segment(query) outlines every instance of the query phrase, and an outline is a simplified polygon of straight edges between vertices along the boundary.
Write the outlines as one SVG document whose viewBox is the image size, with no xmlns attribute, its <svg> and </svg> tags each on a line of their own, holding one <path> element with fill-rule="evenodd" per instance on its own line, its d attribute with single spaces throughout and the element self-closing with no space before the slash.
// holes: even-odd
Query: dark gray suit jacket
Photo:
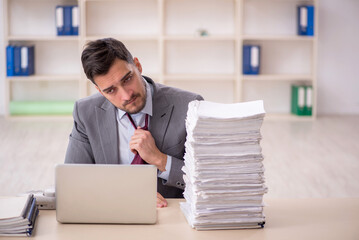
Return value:
<svg viewBox="0 0 359 240">
<path fill-rule="evenodd" d="M 156 145 L 162 153 L 172 156 L 172 164 L 168 181 L 158 178 L 158 192 L 167 198 L 178 198 L 183 197 L 182 193 L 184 188 L 183 173 L 181 169 L 184 164 L 183 160 L 184 152 L 184 144 L 186 139 L 185 120 L 189 102 L 193 100 L 204 100 L 201 96 L 192 93 L 158 84 L 153 82 L 150 78 L 144 77 L 148 83 L 152 85 L 154 89 L 153 94 L 153 116 L 151 117 L 149 130 L 155 140 Z M 64 163 L 112 164 L 119 164 L 119 148 L 118 127 L 116 117 L 116 107 L 109 102 L 109 101 L 99 93 L 80 100 L 75 103 L 73 114 L 74 122 L 74 126 L 69 138 L 69 143 Z"/>
</svg>

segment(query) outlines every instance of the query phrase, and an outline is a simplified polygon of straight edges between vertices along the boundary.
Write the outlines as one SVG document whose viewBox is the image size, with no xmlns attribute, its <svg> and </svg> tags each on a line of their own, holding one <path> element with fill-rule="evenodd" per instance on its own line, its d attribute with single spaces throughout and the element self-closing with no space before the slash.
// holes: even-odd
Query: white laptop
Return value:
<svg viewBox="0 0 359 240">
<path fill-rule="evenodd" d="M 56 217 L 58 222 L 65 223 L 108 223 L 131 224 L 152 224 L 156 223 L 157 217 L 156 200 L 157 202 L 157 168 L 152 165 L 109 165 L 87 164 L 60 164 L 55 167 L 56 195 Z"/>
</svg>

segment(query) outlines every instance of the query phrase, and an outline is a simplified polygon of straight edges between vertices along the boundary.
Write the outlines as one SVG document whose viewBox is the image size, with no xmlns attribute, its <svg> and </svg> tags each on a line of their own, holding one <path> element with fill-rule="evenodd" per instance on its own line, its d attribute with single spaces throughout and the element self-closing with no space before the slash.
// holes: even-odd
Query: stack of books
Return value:
<svg viewBox="0 0 359 240">
<path fill-rule="evenodd" d="M 198 230 L 250 228 L 260 228 L 264 226 L 265 218 L 263 211 L 263 196 L 267 191 L 264 181 L 263 157 L 260 144 L 261 137 L 260 130 L 265 114 L 262 100 L 243 103 L 229 104 L 214 103 L 206 101 L 192 101 L 189 105 L 186 121 L 187 138 L 186 143 L 185 164 L 182 169 L 185 174 L 184 179 L 186 184 L 184 195 L 186 201 L 181 204 L 181 208 L 189 224 Z"/>
<path fill-rule="evenodd" d="M 36 204 L 36 200 L 32 194 L 28 194 L 24 196 L 14 197 L 0 197 L 0 236 L 32 236 L 37 216 L 39 212 L 38 208 Z"/>
</svg>

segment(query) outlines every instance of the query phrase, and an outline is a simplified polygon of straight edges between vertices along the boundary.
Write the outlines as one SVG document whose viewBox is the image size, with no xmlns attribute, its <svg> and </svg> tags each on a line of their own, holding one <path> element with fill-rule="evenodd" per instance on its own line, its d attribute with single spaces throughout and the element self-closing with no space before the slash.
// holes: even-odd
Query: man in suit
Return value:
<svg viewBox="0 0 359 240">
<path fill-rule="evenodd" d="M 157 200 L 157 207 L 167 207 L 166 197 L 175 198 L 183 197 L 182 193 L 185 186 L 181 169 L 183 165 L 184 145 L 186 139 L 185 120 L 189 102 L 193 100 L 204 100 L 201 96 L 196 94 L 154 83 L 150 78 L 141 75 L 142 71 L 142 66 L 137 58 L 133 58 L 122 42 L 111 38 L 98 40 L 88 43 L 82 54 L 81 60 L 87 78 L 92 81 L 99 93 L 93 95 L 80 100 L 75 103 L 73 114 L 74 120 L 74 126 L 69 138 L 69 143 L 64 163 L 122 164 L 134 164 L 135 158 L 158 167 Z"/>
</svg>

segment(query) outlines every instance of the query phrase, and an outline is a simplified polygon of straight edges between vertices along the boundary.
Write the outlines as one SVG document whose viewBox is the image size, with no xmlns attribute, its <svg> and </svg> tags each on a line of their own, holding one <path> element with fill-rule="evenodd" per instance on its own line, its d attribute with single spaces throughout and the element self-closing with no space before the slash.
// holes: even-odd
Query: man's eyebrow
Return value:
<svg viewBox="0 0 359 240">
<path fill-rule="evenodd" d="M 125 76 L 121 78 L 120 81 L 121 82 L 128 77 L 128 74 L 129 76 L 132 72 L 133 71 L 129 71 L 128 73 L 124 75 Z M 107 89 L 102 90 L 103 92 L 107 92 L 108 91 L 115 86 L 112 85 L 111 86 L 106 88 Z"/>
</svg>

